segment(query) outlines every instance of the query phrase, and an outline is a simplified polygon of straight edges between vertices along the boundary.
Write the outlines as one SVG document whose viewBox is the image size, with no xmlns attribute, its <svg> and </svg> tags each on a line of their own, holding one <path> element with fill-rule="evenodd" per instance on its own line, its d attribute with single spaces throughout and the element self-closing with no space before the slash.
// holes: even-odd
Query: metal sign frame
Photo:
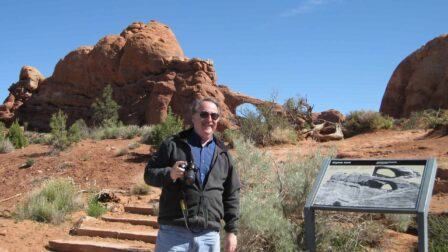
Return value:
<svg viewBox="0 0 448 252">
<path fill-rule="evenodd" d="M 428 251 L 428 211 L 433 189 L 437 166 L 435 158 L 429 158 L 427 159 L 408 159 L 386 160 L 358 160 L 328 159 L 324 160 L 318 175 L 315 181 L 312 189 L 307 198 L 304 210 L 305 220 L 305 232 L 307 244 L 309 251 L 315 251 L 315 210 L 324 210 L 354 212 L 387 213 L 417 214 L 418 229 L 418 252 Z M 366 206 L 361 204 L 357 206 L 334 204 L 326 204 L 321 202 L 316 205 L 316 197 L 323 186 L 328 179 L 328 174 L 330 168 L 339 165 L 353 166 L 368 165 L 372 166 L 379 165 L 410 165 L 408 164 L 420 165 L 424 167 L 421 175 L 421 179 L 419 185 L 418 194 L 415 199 L 415 207 L 401 207 L 397 206 L 393 207 L 377 207 L 373 205 Z M 380 182 L 388 182 L 388 179 L 379 179 Z M 360 183 L 365 184 L 364 177 Z"/>
</svg>

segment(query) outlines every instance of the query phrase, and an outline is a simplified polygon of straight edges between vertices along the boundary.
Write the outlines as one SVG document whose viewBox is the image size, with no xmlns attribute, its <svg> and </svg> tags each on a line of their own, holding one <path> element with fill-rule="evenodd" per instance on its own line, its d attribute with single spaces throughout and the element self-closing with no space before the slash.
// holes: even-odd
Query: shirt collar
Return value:
<svg viewBox="0 0 448 252">
<path fill-rule="evenodd" d="M 203 145 L 201 143 L 201 137 L 197 134 L 195 130 L 193 129 L 191 134 L 189 136 L 187 140 L 190 145 L 197 147 L 204 147 L 210 144 L 211 143 L 215 141 L 214 136 Z"/>
</svg>

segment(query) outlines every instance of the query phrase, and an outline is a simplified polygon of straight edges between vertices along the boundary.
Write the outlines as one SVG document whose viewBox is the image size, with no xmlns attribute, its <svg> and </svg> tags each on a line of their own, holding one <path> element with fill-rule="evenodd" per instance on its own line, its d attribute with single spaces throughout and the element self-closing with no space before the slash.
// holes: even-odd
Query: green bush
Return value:
<svg viewBox="0 0 448 252">
<path fill-rule="evenodd" d="M 169 106 L 168 111 L 168 113 L 166 119 L 161 123 L 154 126 L 147 136 L 143 137 L 147 139 L 144 143 L 149 144 L 151 144 L 159 146 L 165 139 L 174 134 L 178 133 L 183 130 L 183 120 L 172 112 L 171 108 Z"/>
<path fill-rule="evenodd" d="M 0 140 L 0 153 L 7 153 L 11 152 L 15 150 L 14 146 L 10 141 L 10 140 L 6 138 L 7 139 Z"/>
<path fill-rule="evenodd" d="M 444 214 L 436 215 L 430 215 L 428 220 L 429 224 L 428 226 L 429 230 L 429 251 L 436 252 L 443 252 L 448 251 L 448 228 L 447 230 L 448 222 L 448 214 Z"/>
<path fill-rule="evenodd" d="M 370 215 L 358 214 L 359 213 L 326 212 L 324 213 L 319 213 L 317 220 L 317 251 L 371 251 L 366 248 L 380 248 L 380 241 L 384 238 L 384 234 L 386 229 L 378 220 L 373 220 Z"/>
<path fill-rule="evenodd" d="M 388 129 L 393 126 L 394 122 L 392 117 L 386 116 L 381 115 L 381 113 L 372 111 L 366 111 L 360 110 L 362 111 L 352 111 L 347 115 L 346 120 L 343 124 L 343 128 L 344 136 L 349 137 L 359 134 L 368 132 L 372 132 L 381 129 Z"/>
<path fill-rule="evenodd" d="M 17 120 L 16 121 L 12 123 L 11 127 L 9 128 L 8 137 L 8 138 L 10 141 L 14 146 L 17 149 L 25 147 L 28 145 L 28 142 L 21 127 L 20 126 Z"/>
<path fill-rule="evenodd" d="M 79 119 L 73 123 L 68 130 L 68 135 L 67 133 L 68 141 L 71 143 L 76 143 L 83 139 L 87 138 L 89 135 L 89 131 L 88 127 L 83 119 Z"/>
<path fill-rule="evenodd" d="M 131 194 L 136 195 L 148 195 L 151 191 L 151 187 L 148 185 L 144 183 L 139 183 L 135 185 L 131 188 Z"/>
<path fill-rule="evenodd" d="M 300 131 L 304 129 L 310 129 L 310 125 L 312 124 L 312 112 L 313 106 L 311 106 L 306 98 L 299 96 L 295 98 L 292 97 L 287 99 L 285 103 L 283 104 L 283 108 L 287 118 L 291 125 L 293 125 L 296 130 Z"/>
<path fill-rule="evenodd" d="M 438 127 L 448 125 L 448 110 L 435 110 L 429 109 L 431 110 L 426 110 L 422 111 L 412 112 L 409 118 L 403 119 L 400 121 L 400 125 L 403 129 L 407 130 L 412 129 L 434 129 Z"/>
<path fill-rule="evenodd" d="M 238 123 L 240 127 L 240 131 L 244 138 L 253 142 L 258 145 L 266 146 L 281 143 L 285 140 L 295 142 L 297 137 L 292 138 L 290 133 L 286 133 L 287 137 L 280 140 L 280 134 L 274 137 L 273 132 L 293 132 L 294 130 L 287 118 L 282 116 L 275 108 L 275 104 L 273 103 L 269 105 L 258 105 L 256 111 L 246 110 L 242 112 L 243 116 L 238 118 Z"/>
<path fill-rule="evenodd" d="M 0 121 L 0 141 L 5 139 L 8 131 L 4 123 Z"/>
<path fill-rule="evenodd" d="M 44 144 L 51 145 L 52 143 L 52 135 L 48 133 L 42 133 L 26 131 L 25 134 L 26 137 L 29 143 L 34 144 Z"/>
<path fill-rule="evenodd" d="M 92 194 L 89 199 L 86 211 L 87 215 L 93 217 L 99 217 L 103 215 L 103 214 L 107 212 L 107 208 L 101 204 L 98 200 L 98 194 Z"/>
<path fill-rule="evenodd" d="M 95 125 L 105 128 L 114 126 L 118 126 L 119 118 L 118 111 L 121 107 L 113 100 L 112 96 L 113 90 L 111 85 L 109 83 L 104 89 L 101 95 L 101 97 L 97 98 L 95 102 L 91 106 L 93 110 L 93 115 L 92 117 Z"/>
<path fill-rule="evenodd" d="M 42 186 L 37 190 L 31 193 L 23 204 L 18 207 L 16 215 L 17 219 L 30 219 L 41 222 L 45 222 L 57 224 L 63 222 L 66 215 L 80 208 L 82 204 L 79 196 L 76 192 L 76 188 L 74 183 L 71 179 L 61 178 L 54 178 L 44 182 Z"/>
<path fill-rule="evenodd" d="M 388 227 L 398 232 L 406 232 L 411 224 L 413 223 L 413 215 L 407 214 L 385 214 L 385 217 Z"/>
<path fill-rule="evenodd" d="M 53 114 L 50 120 L 50 124 L 52 139 L 52 144 L 55 149 L 59 150 L 63 150 L 67 148 L 71 143 L 68 137 L 68 133 L 66 127 L 67 115 L 59 109 L 58 112 Z"/>
<path fill-rule="evenodd" d="M 323 158 L 319 153 L 311 157 L 298 156 L 294 158 L 289 158 L 286 162 L 277 163 L 270 159 L 265 153 L 254 147 L 252 143 L 241 138 L 234 139 L 236 155 L 235 162 L 241 181 L 241 207 L 239 248 L 243 251 L 298 251 L 304 246 L 303 241 L 302 215 L 306 197 L 310 190 Z"/>
</svg>

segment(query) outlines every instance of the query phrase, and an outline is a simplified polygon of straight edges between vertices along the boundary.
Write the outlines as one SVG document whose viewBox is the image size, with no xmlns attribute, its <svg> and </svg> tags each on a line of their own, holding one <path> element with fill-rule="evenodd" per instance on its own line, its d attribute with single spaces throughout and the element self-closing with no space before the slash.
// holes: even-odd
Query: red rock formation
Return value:
<svg viewBox="0 0 448 252">
<path fill-rule="evenodd" d="M 91 105 L 100 94 L 106 85 L 111 84 L 114 90 L 113 98 L 121 107 L 119 112 L 121 120 L 127 124 L 157 124 L 166 117 L 168 106 L 172 106 L 173 112 L 183 117 L 186 123 L 191 123 L 189 106 L 195 98 L 213 97 L 221 104 L 223 117 L 219 125 L 220 130 L 235 126 L 232 119 L 235 114 L 236 107 L 244 103 L 260 104 L 265 102 L 232 91 L 225 86 L 217 85 L 217 78 L 212 61 L 186 58 L 172 31 L 165 25 L 155 21 L 145 24 L 140 22 L 131 24 L 119 35 L 109 35 L 100 40 L 94 47 L 88 46 L 81 47 L 71 52 L 58 62 L 52 76 L 46 79 L 39 75 L 24 74 L 24 78 L 10 88 L 11 94 L 0 109 L 0 120 L 18 118 L 23 122 L 27 122 L 30 129 L 48 130 L 51 115 L 60 109 L 69 115 L 69 124 L 77 119 L 82 118 L 90 123 L 92 114 Z M 20 92 L 16 90 L 19 85 Z"/>
<path fill-rule="evenodd" d="M 390 79 L 384 94 L 380 108 L 380 112 L 391 116 L 395 118 L 407 117 L 413 112 L 428 109 L 448 109 L 448 35 L 443 35 L 428 42 L 426 45 L 414 52 L 403 60 L 395 70 Z"/>
<path fill-rule="evenodd" d="M 5 99 L 4 104 L 0 105 L 0 120 L 7 122 L 11 122 L 14 118 L 14 112 L 20 107 L 31 97 L 33 92 L 38 89 L 39 85 L 46 79 L 37 69 L 29 66 L 24 66 L 20 72 L 19 81 L 9 87 L 10 95 Z"/>
</svg>

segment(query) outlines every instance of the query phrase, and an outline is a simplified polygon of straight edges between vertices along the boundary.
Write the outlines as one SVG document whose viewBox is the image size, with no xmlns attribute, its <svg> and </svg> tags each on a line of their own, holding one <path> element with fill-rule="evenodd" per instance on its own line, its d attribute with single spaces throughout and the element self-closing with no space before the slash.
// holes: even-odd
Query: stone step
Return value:
<svg viewBox="0 0 448 252">
<path fill-rule="evenodd" d="M 50 240 L 49 243 L 48 248 L 53 251 L 58 252 L 150 252 L 154 251 L 154 245 L 150 244 L 146 246 L 136 246 L 123 244 L 119 243 L 115 243 L 99 241 L 94 241 L 72 240 Z"/>
<path fill-rule="evenodd" d="M 134 225 L 141 225 L 150 226 L 155 228 L 159 228 L 159 224 L 157 222 L 157 218 L 156 216 L 152 216 L 137 218 L 122 217 L 106 216 L 102 216 L 102 220 L 109 222 L 113 222 L 128 223 Z"/>
<path fill-rule="evenodd" d="M 158 231 L 152 227 L 137 225 L 131 225 L 127 223 L 113 222 L 108 222 L 88 216 L 85 216 L 80 218 L 70 230 L 70 234 L 73 235 L 83 236 L 108 238 L 121 239 L 134 240 L 141 241 L 149 243 L 155 243 Z"/>
<path fill-rule="evenodd" d="M 156 215 L 156 212 L 153 207 L 147 206 L 131 206 L 127 205 L 129 206 L 124 206 L 124 208 L 125 212 L 138 214 L 149 215 Z"/>
<path fill-rule="evenodd" d="M 71 235 L 86 236 L 94 237 L 95 236 L 105 238 L 125 239 L 128 240 L 136 240 L 155 244 L 157 236 L 157 231 L 132 231 L 117 229 L 109 229 L 90 227 L 79 227 L 71 231 Z"/>
</svg>

